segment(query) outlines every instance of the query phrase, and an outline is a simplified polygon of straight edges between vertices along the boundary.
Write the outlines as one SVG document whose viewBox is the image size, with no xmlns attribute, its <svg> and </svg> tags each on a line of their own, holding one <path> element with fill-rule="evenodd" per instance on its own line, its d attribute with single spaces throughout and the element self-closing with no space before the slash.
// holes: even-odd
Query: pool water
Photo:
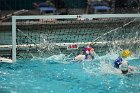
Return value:
<svg viewBox="0 0 140 93">
<path fill-rule="evenodd" d="M 30 59 L 19 60 L 15 63 L 11 64 L 4 63 L 0 63 L 0 93 L 136 93 L 140 92 L 140 76 L 139 72 L 133 74 L 125 75 L 116 74 L 110 73 L 111 71 L 106 72 L 107 69 L 109 70 L 110 69 L 109 65 L 111 64 L 106 65 L 107 68 L 104 68 L 103 72 L 102 70 L 98 68 L 104 67 L 104 66 L 100 66 L 102 61 L 98 60 L 94 60 L 91 62 L 85 61 L 87 62 L 71 62 L 63 63 L 51 60 L 37 59 L 38 58 L 30 60 Z M 140 58 L 136 59 L 129 60 L 129 64 L 139 67 L 140 67 Z M 105 62 L 108 63 L 110 62 Z"/>
</svg>

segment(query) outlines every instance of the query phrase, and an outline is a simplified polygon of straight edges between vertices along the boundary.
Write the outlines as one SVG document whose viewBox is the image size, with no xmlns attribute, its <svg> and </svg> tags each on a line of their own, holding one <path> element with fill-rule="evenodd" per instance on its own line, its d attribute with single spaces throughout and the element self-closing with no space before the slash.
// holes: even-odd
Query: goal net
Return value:
<svg viewBox="0 0 140 93">
<path fill-rule="evenodd" d="M 94 14 L 92 15 L 52 15 L 30 16 L 13 16 L 12 19 L 12 59 L 14 62 L 18 58 L 22 58 L 43 57 L 48 57 L 52 55 L 56 55 L 62 53 L 67 54 L 71 54 L 76 55 L 82 51 L 83 47 L 87 45 L 85 44 L 91 43 L 95 43 L 94 46 L 96 52 L 100 54 L 101 53 L 105 53 L 112 49 L 116 50 L 121 49 L 131 49 L 135 51 L 133 52 L 137 52 L 136 49 L 139 49 L 140 31 L 140 14 Z"/>
</svg>

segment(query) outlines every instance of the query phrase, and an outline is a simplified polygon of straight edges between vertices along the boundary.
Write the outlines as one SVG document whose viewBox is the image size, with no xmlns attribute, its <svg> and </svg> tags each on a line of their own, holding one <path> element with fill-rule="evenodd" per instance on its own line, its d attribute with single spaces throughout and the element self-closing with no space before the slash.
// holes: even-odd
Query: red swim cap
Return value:
<svg viewBox="0 0 140 93">
<path fill-rule="evenodd" d="M 94 51 L 94 49 L 90 47 L 91 48 L 85 48 L 85 51 L 92 51 L 90 50 Z"/>
</svg>

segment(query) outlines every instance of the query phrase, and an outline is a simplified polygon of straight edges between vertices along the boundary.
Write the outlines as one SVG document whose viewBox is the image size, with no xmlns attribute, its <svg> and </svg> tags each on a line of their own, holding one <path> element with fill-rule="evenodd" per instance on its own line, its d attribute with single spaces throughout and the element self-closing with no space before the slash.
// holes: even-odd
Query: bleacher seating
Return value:
<svg viewBox="0 0 140 93">
<path fill-rule="evenodd" d="M 91 5 L 91 7 L 94 11 L 94 13 L 100 12 L 104 11 L 102 12 L 109 12 L 111 9 L 111 7 L 110 7 L 108 2 L 102 1 L 93 1 Z"/>
</svg>

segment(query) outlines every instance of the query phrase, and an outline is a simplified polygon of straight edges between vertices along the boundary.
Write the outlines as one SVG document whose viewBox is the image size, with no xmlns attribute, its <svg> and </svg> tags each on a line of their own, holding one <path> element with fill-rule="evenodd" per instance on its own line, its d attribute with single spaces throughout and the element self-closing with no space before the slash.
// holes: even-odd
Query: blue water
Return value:
<svg viewBox="0 0 140 93">
<path fill-rule="evenodd" d="M 18 60 L 16 63 L 10 64 L 4 63 L 0 63 L 0 93 L 136 93 L 140 92 L 140 74 L 138 73 L 133 74 L 125 75 L 116 74 L 107 72 L 105 70 L 101 71 L 100 66 L 100 65 L 102 61 L 98 60 L 93 60 L 92 62 L 88 62 L 88 61 L 84 63 L 83 62 L 77 63 L 71 62 L 63 63 L 51 60 L 37 59 L 29 60 L 31 59 L 26 59 L 22 60 Z M 130 61 L 129 59 L 129 64 L 139 67 L 140 67 L 140 59 L 131 59 Z M 108 63 L 108 69 L 109 67 L 110 63 L 109 65 Z"/>
</svg>

